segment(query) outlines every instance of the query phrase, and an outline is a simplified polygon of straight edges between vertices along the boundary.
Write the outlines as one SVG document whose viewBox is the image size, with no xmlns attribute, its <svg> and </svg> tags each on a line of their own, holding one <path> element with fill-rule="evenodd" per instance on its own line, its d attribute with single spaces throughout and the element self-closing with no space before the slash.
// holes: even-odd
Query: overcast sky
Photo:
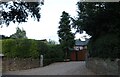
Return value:
<svg viewBox="0 0 120 77">
<path fill-rule="evenodd" d="M 77 11 L 76 13 L 77 7 L 77 5 L 76 4 L 78 0 L 44 0 L 44 4 L 41 8 L 41 15 L 40 22 L 34 21 L 33 21 L 34 19 L 29 18 L 29 21 L 27 23 L 23 23 L 18 25 L 19 24 L 14 24 L 12 23 L 8 26 L 10 27 L 5 27 L 5 26 L 2 28 L 0 28 L 0 34 L 2 34 L 8 36 L 16 32 L 16 27 L 18 26 L 22 28 L 23 26 L 23 28 L 26 32 L 27 33 L 27 37 L 30 39 L 36 39 L 38 40 L 45 39 L 49 40 L 50 39 L 54 40 L 58 42 L 58 37 L 57 33 L 60 19 L 60 15 L 61 16 L 63 11 L 65 11 L 69 13 L 72 17 L 77 16 Z M 77 37 L 75 38 L 78 38 L 82 35 L 77 34 Z"/>
</svg>

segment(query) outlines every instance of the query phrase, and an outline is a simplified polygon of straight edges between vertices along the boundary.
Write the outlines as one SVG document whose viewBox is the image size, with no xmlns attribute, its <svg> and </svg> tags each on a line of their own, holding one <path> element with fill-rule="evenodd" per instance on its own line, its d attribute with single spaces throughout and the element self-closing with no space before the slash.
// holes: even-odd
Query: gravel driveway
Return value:
<svg viewBox="0 0 120 77">
<path fill-rule="evenodd" d="M 96 75 L 94 73 L 89 70 L 85 67 L 85 62 L 83 61 L 79 61 L 75 62 L 59 62 L 51 64 L 47 66 L 33 69 L 26 70 L 16 71 L 12 71 L 4 73 L 3 75 Z"/>
</svg>

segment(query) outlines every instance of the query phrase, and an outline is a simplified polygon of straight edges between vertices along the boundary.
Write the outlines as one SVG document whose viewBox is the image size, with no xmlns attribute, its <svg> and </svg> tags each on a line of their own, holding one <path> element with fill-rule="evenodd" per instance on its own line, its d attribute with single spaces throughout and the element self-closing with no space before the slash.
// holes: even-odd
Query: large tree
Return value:
<svg viewBox="0 0 120 77">
<path fill-rule="evenodd" d="M 91 44 L 89 52 L 90 50 L 92 54 L 91 55 L 95 57 L 99 56 L 100 57 L 107 57 L 107 58 L 112 56 L 113 57 L 118 57 L 120 54 L 119 49 L 120 51 L 119 43 L 120 45 L 120 40 L 119 42 L 120 36 L 120 21 L 119 23 L 120 19 L 120 2 L 111 2 L 113 3 L 105 2 L 79 2 L 77 3 L 78 7 L 78 17 L 75 19 L 73 19 L 74 25 L 73 27 L 76 28 L 78 28 L 78 30 L 85 30 L 88 34 L 92 36 L 90 41 L 89 45 Z M 115 41 L 110 41 L 113 40 Z M 106 55 L 103 55 L 104 54 Z"/>
<path fill-rule="evenodd" d="M 78 19 L 77 17 L 75 21 L 73 18 L 74 24 L 74 26 L 72 27 L 77 28 L 80 30 L 85 30 L 88 34 L 92 36 L 92 38 L 102 36 L 109 33 L 118 33 L 116 34 L 120 33 L 119 31 L 120 27 L 119 24 L 120 26 L 120 21 L 119 23 L 120 17 L 120 2 L 110 3 L 106 2 L 108 3 L 102 2 L 79 2 L 77 3 L 78 7 Z"/>
<path fill-rule="evenodd" d="M 40 18 L 40 8 L 41 10 L 40 6 L 43 5 L 43 0 L 42 1 L 36 2 L 32 2 L 18 1 L 14 2 L 16 1 L 12 2 L 14 1 L 4 2 L 1 1 L 0 6 L 0 25 L 5 23 L 7 26 L 11 23 L 10 22 L 16 23 L 15 22 L 21 23 L 22 22 L 27 22 L 28 18 L 29 15 L 34 18 L 37 19 L 38 22 Z"/>
<path fill-rule="evenodd" d="M 69 52 L 70 54 L 69 49 L 72 49 L 74 45 L 74 36 L 72 32 L 71 31 L 70 19 L 70 15 L 64 11 L 63 10 L 61 17 L 59 24 L 60 24 L 58 32 L 59 40 L 60 43 L 62 47 L 64 52 L 65 52 L 66 55 L 65 56 L 67 59 L 69 56 Z"/>
<path fill-rule="evenodd" d="M 18 26 L 16 29 L 16 33 L 13 34 L 9 37 L 15 39 L 23 38 L 27 38 L 26 33 L 27 32 L 23 29 L 21 30 Z"/>
</svg>

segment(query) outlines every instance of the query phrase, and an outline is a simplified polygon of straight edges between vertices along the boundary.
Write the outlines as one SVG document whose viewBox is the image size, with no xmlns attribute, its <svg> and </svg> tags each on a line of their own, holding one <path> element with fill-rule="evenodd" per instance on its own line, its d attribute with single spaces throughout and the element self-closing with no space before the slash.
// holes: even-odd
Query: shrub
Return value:
<svg viewBox="0 0 120 77">
<path fill-rule="evenodd" d="M 2 40 L 0 40 L 0 53 L 2 53 Z"/>
<path fill-rule="evenodd" d="M 8 40 L 2 40 L 2 53 L 7 57 L 11 57 L 11 58 L 15 57 L 16 53 L 15 51 L 14 53 L 15 46 L 14 48 L 15 42 L 15 40 L 10 39 Z"/>
<path fill-rule="evenodd" d="M 24 39 L 6 39 L 2 40 L 2 45 L 3 43 L 2 49 L 3 47 L 3 55 L 4 53 L 5 57 L 10 58 L 40 58 L 41 53 L 44 57 L 44 59 L 45 65 L 58 61 L 63 61 L 64 57 L 63 59 L 64 54 L 60 45 L 47 44 L 43 42 L 40 41 L 40 40 Z"/>
<path fill-rule="evenodd" d="M 16 58 L 14 57 L 23 58 L 30 58 L 28 57 L 33 58 L 38 58 L 40 54 L 39 53 L 37 45 L 37 41 L 28 39 L 6 39 L 2 41 L 2 45 L 3 53 L 6 57 L 11 58 Z"/>
<path fill-rule="evenodd" d="M 116 35 L 108 34 L 110 35 L 102 36 L 100 37 L 93 42 L 94 41 L 90 41 L 89 46 L 88 44 L 88 48 L 90 53 L 91 58 L 92 57 L 107 58 L 120 58 L 120 51 L 119 53 L 120 49 L 119 43 L 120 44 L 118 37 Z"/>
<path fill-rule="evenodd" d="M 44 54 L 44 66 L 55 62 L 59 62 L 64 60 L 64 54 L 62 50 L 60 45 L 48 45 L 49 52 L 48 50 L 47 53 Z"/>
</svg>

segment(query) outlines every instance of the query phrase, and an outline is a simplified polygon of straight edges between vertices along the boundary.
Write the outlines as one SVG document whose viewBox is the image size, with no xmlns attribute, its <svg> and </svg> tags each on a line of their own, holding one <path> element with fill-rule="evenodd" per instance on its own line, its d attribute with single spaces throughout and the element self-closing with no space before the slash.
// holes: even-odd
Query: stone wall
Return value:
<svg viewBox="0 0 120 77">
<path fill-rule="evenodd" d="M 2 58 L 0 56 L 0 74 L 2 71 Z"/>
<path fill-rule="evenodd" d="M 3 67 L 2 65 L 3 72 L 8 71 L 22 70 L 33 68 L 39 67 L 40 65 L 40 64 L 39 61 L 40 63 L 39 59 L 34 59 L 28 58 L 22 59 L 16 58 L 12 59 L 8 58 L 10 59 L 5 58 L 4 57 L 2 61 L 3 65 L 2 63 Z"/>
<path fill-rule="evenodd" d="M 105 60 L 94 58 L 90 58 L 88 59 L 87 59 L 86 63 L 86 67 L 91 70 L 97 74 L 104 75 L 118 75 L 119 73 L 118 71 L 119 67 L 118 69 L 119 65 L 118 67 L 118 61 L 117 60 L 113 61 L 107 60 L 109 59 Z"/>
</svg>

